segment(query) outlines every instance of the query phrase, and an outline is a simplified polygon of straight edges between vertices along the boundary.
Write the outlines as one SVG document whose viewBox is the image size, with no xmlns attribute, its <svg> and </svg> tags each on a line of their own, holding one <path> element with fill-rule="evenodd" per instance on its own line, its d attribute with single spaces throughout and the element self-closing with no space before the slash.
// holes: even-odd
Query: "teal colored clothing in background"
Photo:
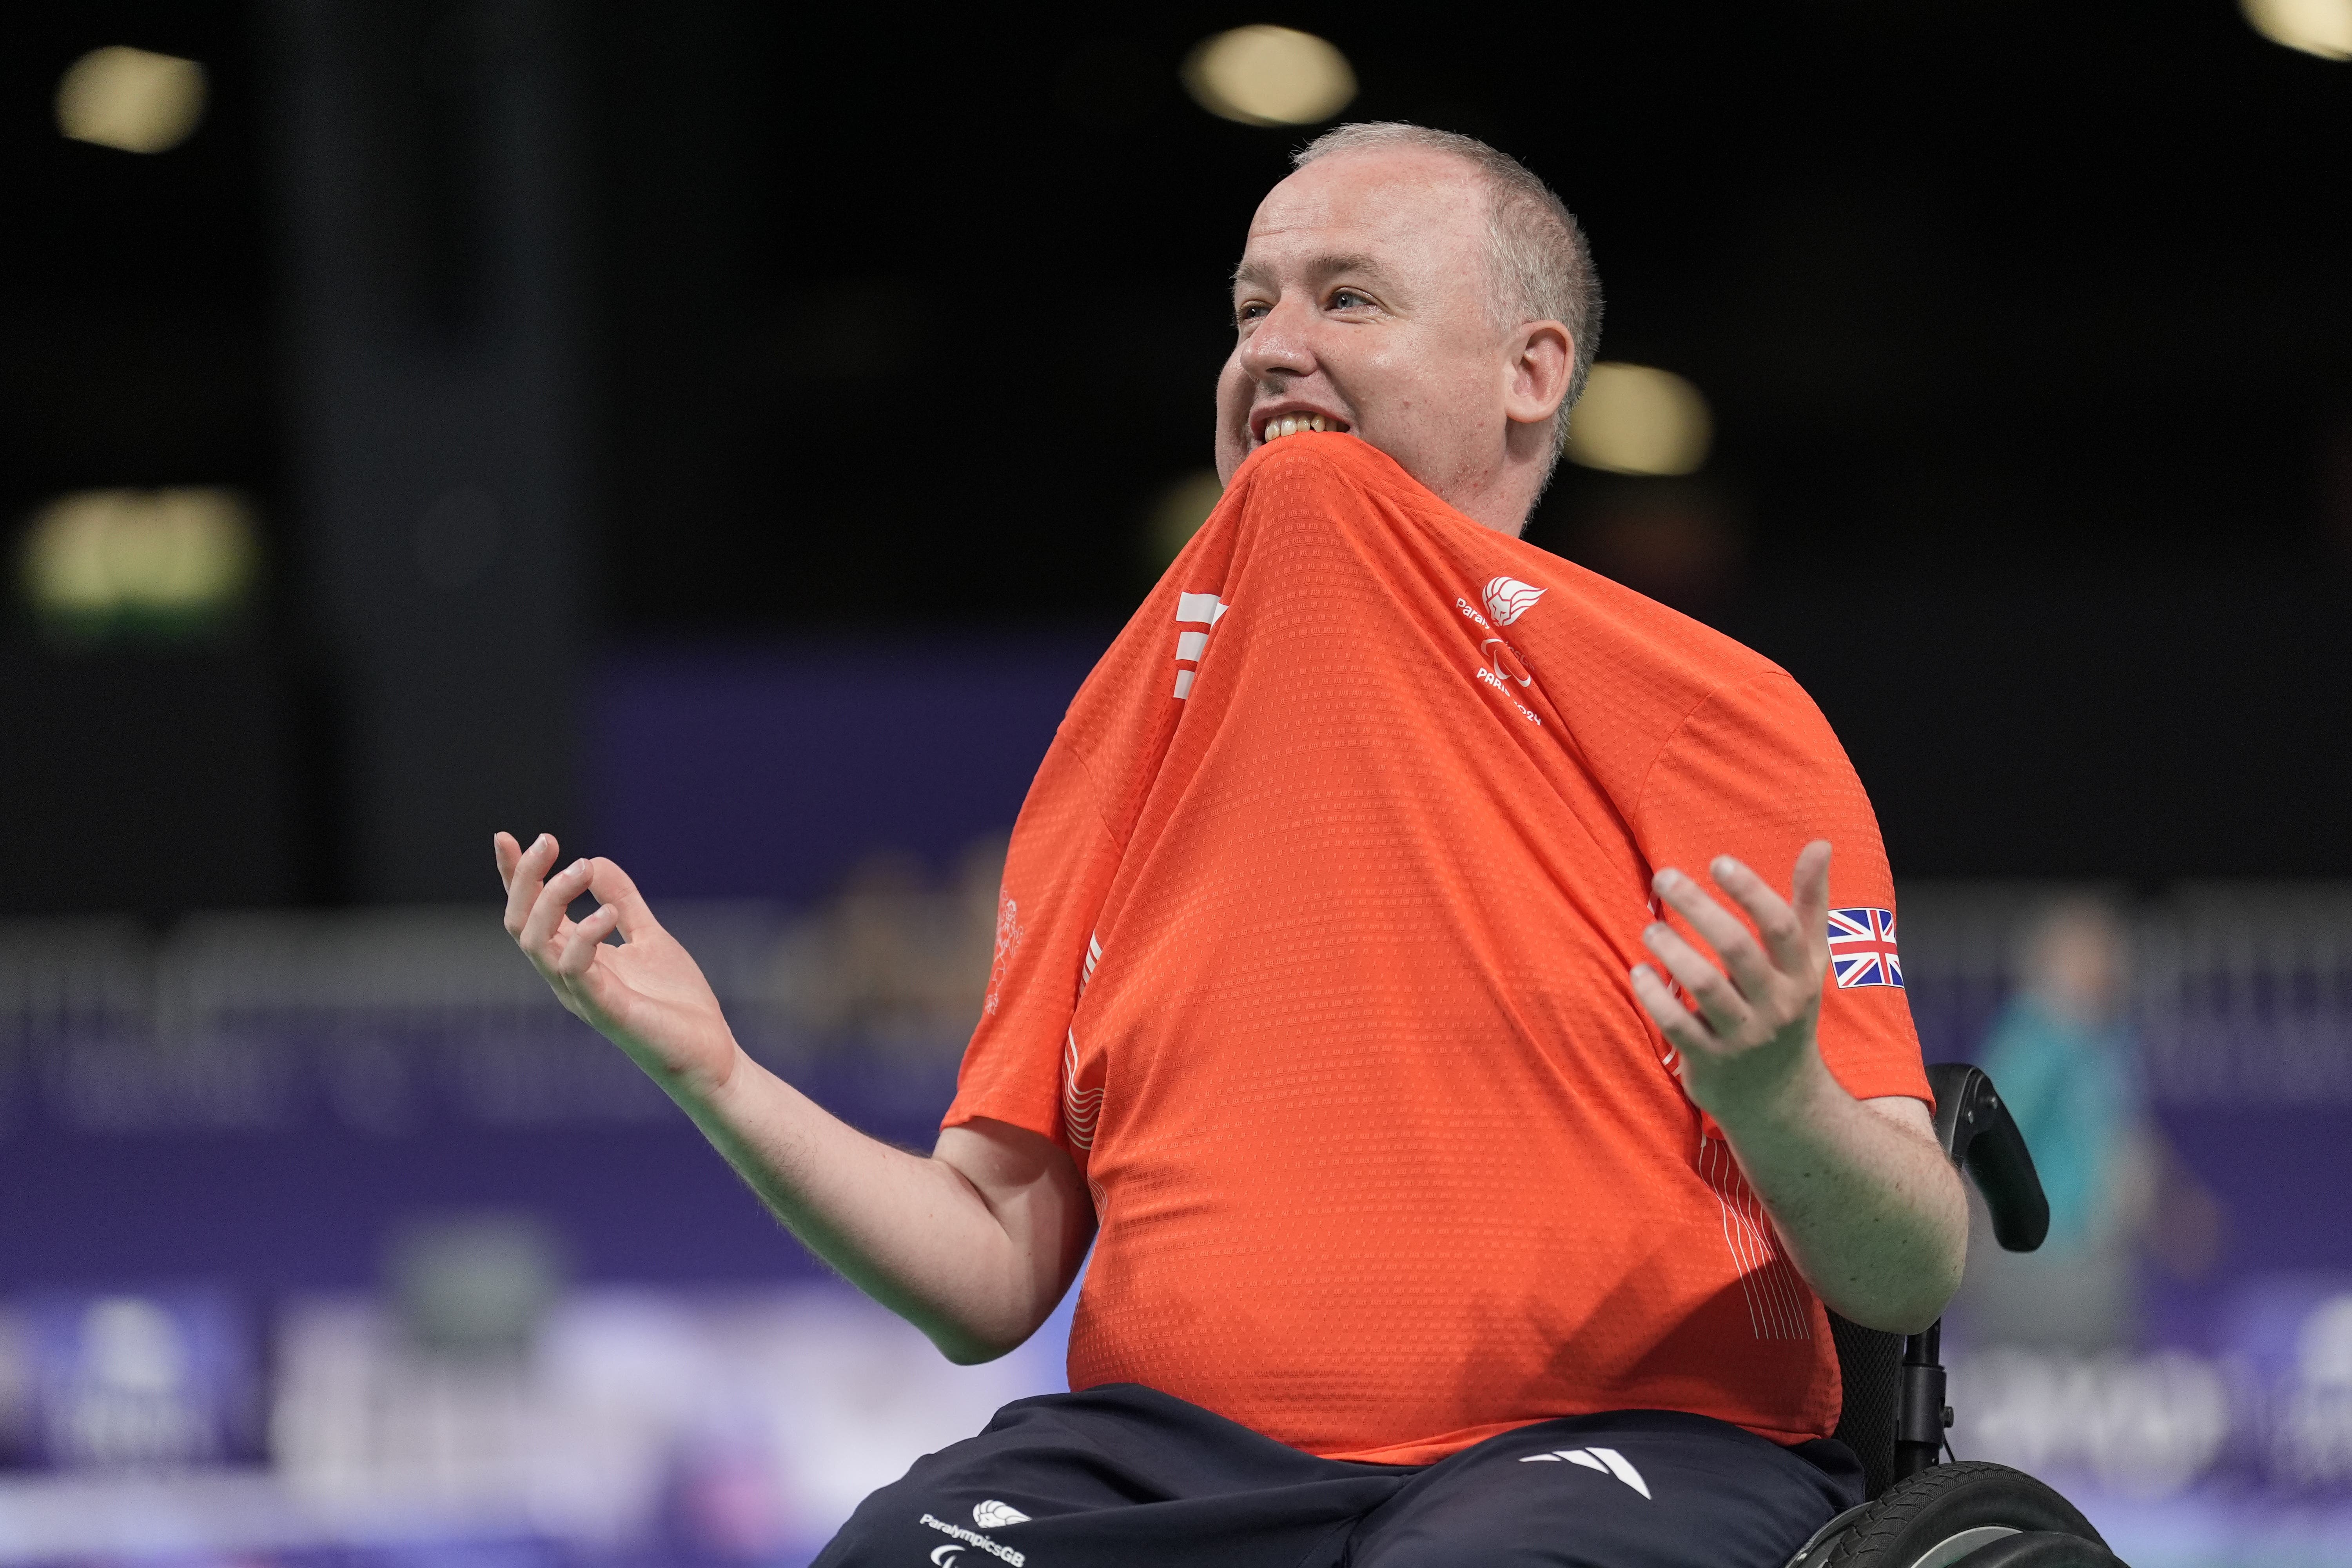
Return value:
<svg viewBox="0 0 2352 1568">
<path fill-rule="evenodd" d="M 2052 1210 L 2048 1248 L 2066 1250 L 2089 1240 L 2130 1139 L 2144 1115 L 2130 1038 L 2119 1024 L 2094 1029 L 2067 1018 L 2032 996 L 2018 996 L 2004 1009 L 1986 1042 L 1979 1063 L 1992 1079 L 2024 1136 Z"/>
</svg>

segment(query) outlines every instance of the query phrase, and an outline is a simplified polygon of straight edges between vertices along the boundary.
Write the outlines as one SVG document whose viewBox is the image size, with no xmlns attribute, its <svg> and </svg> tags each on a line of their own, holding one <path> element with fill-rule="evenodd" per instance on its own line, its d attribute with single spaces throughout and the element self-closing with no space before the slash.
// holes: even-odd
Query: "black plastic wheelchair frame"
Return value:
<svg viewBox="0 0 2352 1568">
<path fill-rule="evenodd" d="M 1793 1568 L 2121 1568 L 2089 1521 L 2048 1486 L 2007 1467 L 1984 1463 L 1938 1464 L 1952 1417 L 1940 1356 L 1941 1320 L 1916 1335 L 1902 1336 L 1863 1328 L 1831 1314 L 1846 1392 L 1837 1436 L 1863 1460 L 1869 1501 L 1831 1521 L 1790 1560 Z M 1928 1068 L 1938 1138 L 1948 1155 L 1971 1177 L 1987 1202 L 1996 1239 L 2008 1251 L 2032 1251 L 2047 1237 L 2050 1210 L 2021 1133 L 1985 1073 L 1969 1064 L 1945 1063 Z"/>
<path fill-rule="evenodd" d="M 1965 1063 L 1943 1063 L 1929 1068 L 1930 1086 L 1937 1100 L 1936 1131 L 1948 1156 L 1969 1173 L 1986 1199 L 1996 1239 L 2006 1251 L 2032 1251 L 2047 1238 L 2050 1207 L 2021 1131 L 1984 1071 Z M 1946 1373 L 1940 1363 L 1940 1319 L 1921 1333 L 1905 1337 L 1902 1349 L 1896 1431 L 1890 1469 L 1892 1480 L 1903 1480 L 1936 1464 L 1952 1415 L 1946 1399 Z"/>
</svg>

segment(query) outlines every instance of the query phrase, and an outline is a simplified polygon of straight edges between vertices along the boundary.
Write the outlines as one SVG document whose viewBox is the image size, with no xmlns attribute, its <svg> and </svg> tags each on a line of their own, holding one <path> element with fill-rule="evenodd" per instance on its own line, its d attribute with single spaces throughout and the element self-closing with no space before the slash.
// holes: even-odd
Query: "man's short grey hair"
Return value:
<svg viewBox="0 0 2352 1568">
<path fill-rule="evenodd" d="M 1516 159 L 1473 137 L 1402 122 L 1363 122 L 1339 126 L 1315 139 L 1293 154 L 1295 168 L 1339 153 L 1418 149 L 1462 159 L 1476 170 L 1486 189 L 1493 280 L 1492 301 L 1498 322 L 1507 331 L 1534 321 L 1558 321 L 1572 338 L 1573 360 L 1569 388 L 1555 417 L 1555 452 L 1566 443 L 1570 408 L 1583 390 L 1599 341 L 1602 311 L 1601 288 L 1585 236 L 1573 215 L 1551 189 Z"/>
</svg>

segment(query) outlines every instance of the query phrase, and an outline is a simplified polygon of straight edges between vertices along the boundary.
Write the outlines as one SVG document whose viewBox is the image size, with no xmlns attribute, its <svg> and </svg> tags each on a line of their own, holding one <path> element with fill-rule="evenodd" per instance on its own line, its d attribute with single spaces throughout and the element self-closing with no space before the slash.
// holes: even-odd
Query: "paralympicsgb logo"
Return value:
<svg viewBox="0 0 2352 1568">
<path fill-rule="evenodd" d="M 1506 575 L 1497 575 L 1487 582 L 1483 591 L 1486 606 L 1492 620 L 1497 626 L 1507 626 L 1531 609 L 1548 590 Z"/>
</svg>

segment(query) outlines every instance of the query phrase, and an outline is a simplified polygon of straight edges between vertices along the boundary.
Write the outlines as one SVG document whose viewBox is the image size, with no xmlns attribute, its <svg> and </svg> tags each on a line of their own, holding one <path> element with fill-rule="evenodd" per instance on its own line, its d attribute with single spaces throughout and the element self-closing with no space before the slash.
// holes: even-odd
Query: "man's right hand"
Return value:
<svg viewBox="0 0 2352 1568">
<path fill-rule="evenodd" d="M 526 849 L 509 833 L 494 836 L 495 858 L 507 892 L 504 926 L 568 1009 L 617 1045 L 676 1098 L 707 1102 L 727 1086 L 741 1056 L 712 989 L 689 953 L 656 921 L 630 879 L 609 859 L 582 859 L 549 876 L 560 850 L 554 837 L 543 834 Z M 567 907 L 584 893 L 596 897 L 600 908 L 582 921 L 569 920 Z M 617 929 L 625 945 L 608 945 L 604 940 Z"/>
<path fill-rule="evenodd" d="M 1076 1274 L 1094 1234 L 1096 1215 L 1083 1176 L 1062 1146 L 1034 1130 L 979 1118 L 943 1130 L 933 1157 L 915 1155 L 872 1139 L 834 1117 L 740 1050 L 698 965 L 654 919 L 631 880 L 609 860 L 580 860 L 551 876 L 559 847 L 544 835 L 526 849 L 503 832 L 495 837 L 497 862 L 508 892 L 505 926 L 567 1007 L 624 1049 L 675 1098 L 786 1226 L 867 1294 L 920 1328 L 954 1361 L 971 1363 L 1000 1355 L 1024 1341 L 1051 1312 Z M 585 892 L 597 897 L 599 909 L 574 923 L 566 908 Z M 604 945 L 617 929 L 625 945 Z"/>
</svg>

